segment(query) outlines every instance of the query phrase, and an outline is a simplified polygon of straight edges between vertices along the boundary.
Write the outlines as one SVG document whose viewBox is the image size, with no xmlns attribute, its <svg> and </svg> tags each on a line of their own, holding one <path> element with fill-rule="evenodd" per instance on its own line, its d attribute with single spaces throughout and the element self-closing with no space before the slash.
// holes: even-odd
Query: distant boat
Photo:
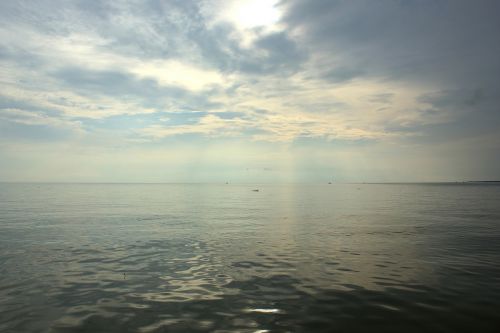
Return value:
<svg viewBox="0 0 500 333">
<path fill-rule="evenodd" d="M 254 189 L 251 191 L 258 192 L 259 192 L 259 189 Z"/>
</svg>

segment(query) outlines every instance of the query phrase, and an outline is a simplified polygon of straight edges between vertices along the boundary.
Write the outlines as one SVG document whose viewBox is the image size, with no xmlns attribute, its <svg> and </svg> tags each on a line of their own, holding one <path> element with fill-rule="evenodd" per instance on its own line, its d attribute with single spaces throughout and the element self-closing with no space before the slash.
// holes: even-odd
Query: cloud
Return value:
<svg viewBox="0 0 500 333">
<path fill-rule="evenodd" d="M 312 50 L 316 50 L 317 58 L 330 68 L 326 68 L 325 72 L 349 68 L 361 71 L 367 76 L 419 82 L 448 84 L 458 79 L 477 85 L 488 80 L 496 80 L 488 70 L 498 71 L 500 66 L 493 50 L 497 48 L 492 32 L 500 30 L 500 24 L 493 13 L 500 8 L 497 1 L 483 0 L 474 2 L 466 1 L 407 1 L 403 2 L 385 1 L 380 2 L 366 1 L 347 2 L 343 1 L 316 1 L 290 0 L 282 2 L 286 13 L 284 20 L 289 30 L 300 36 L 301 40 Z"/>
<path fill-rule="evenodd" d="M 329 81 L 333 83 L 344 83 L 351 80 L 361 76 L 363 75 L 363 71 L 359 69 L 353 68 L 340 67 L 336 67 L 332 69 L 325 72 L 322 76 L 324 78 Z"/>
<path fill-rule="evenodd" d="M 371 102 L 383 104 L 391 104 L 394 97 L 394 93 L 380 93 L 369 96 L 367 96 L 368 100 Z"/>
<path fill-rule="evenodd" d="M 46 141 L 58 141 L 67 139 L 83 133 L 80 122 L 76 121 L 69 121 L 53 116 L 48 115 L 43 112 L 26 111 L 21 109 L 6 108 L 2 108 L 0 114 L 0 138 L 3 140 L 15 140 L 28 141 L 33 140 L 45 142 Z"/>
<path fill-rule="evenodd" d="M 111 147 L 130 144 L 148 147 L 178 140 L 204 146 L 211 142 L 230 140 L 255 144 L 264 142 L 277 149 L 307 142 L 324 148 L 335 143 L 386 145 L 387 150 L 408 145 L 430 146 L 463 138 L 475 142 L 498 139 L 500 123 L 500 47 L 495 38 L 500 32 L 500 23 L 496 16 L 500 5 L 494 0 L 464 1 L 338 1 L 334 0 L 230 1 L 209 0 L 161 1 L 118 0 L 113 2 L 41 0 L 37 1 L 4 1 L 0 3 L 0 113 L 1 129 L 13 148 L 19 142 L 45 136 L 65 144 Z"/>
</svg>

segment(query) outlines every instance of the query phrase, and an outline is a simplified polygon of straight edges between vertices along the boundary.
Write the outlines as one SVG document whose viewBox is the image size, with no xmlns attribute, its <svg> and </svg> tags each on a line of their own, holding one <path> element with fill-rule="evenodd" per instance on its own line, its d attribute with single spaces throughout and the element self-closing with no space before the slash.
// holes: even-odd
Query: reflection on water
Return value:
<svg viewBox="0 0 500 333">
<path fill-rule="evenodd" d="M 414 331 L 493 331 L 499 324 L 500 296 L 500 186 L 490 185 L 260 185 L 257 193 L 254 185 L 124 185 L 0 184 L 0 332 L 249 332 Z"/>
</svg>

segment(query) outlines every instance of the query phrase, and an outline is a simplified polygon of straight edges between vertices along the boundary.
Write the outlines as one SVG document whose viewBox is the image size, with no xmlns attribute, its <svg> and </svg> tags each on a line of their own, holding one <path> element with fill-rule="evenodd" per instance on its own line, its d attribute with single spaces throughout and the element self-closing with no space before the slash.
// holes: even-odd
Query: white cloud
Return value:
<svg viewBox="0 0 500 333">
<path fill-rule="evenodd" d="M 136 62 L 130 66 L 130 72 L 141 78 L 151 78 L 156 80 L 159 84 L 169 86 L 179 86 L 192 91 L 199 91 L 214 86 L 227 85 L 223 76 L 214 70 L 207 70 L 191 65 L 182 62 L 178 60 L 153 60 L 151 61 L 141 61 Z"/>
</svg>

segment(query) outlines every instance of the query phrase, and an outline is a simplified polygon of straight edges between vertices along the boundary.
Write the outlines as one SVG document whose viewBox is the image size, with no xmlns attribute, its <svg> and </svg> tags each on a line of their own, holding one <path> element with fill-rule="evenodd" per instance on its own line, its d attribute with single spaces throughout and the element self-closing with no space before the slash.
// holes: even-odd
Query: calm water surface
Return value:
<svg viewBox="0 0 500 333">
<path fill-rule="evenodd" d="M 458 331 L 493 332 L 500 326 L 500 186 L 488 184 L 359 184 L 308 185 L 66 184 L 0 184 L 0 332 L 378 332 L 454 332 Z"/>
</svg>

